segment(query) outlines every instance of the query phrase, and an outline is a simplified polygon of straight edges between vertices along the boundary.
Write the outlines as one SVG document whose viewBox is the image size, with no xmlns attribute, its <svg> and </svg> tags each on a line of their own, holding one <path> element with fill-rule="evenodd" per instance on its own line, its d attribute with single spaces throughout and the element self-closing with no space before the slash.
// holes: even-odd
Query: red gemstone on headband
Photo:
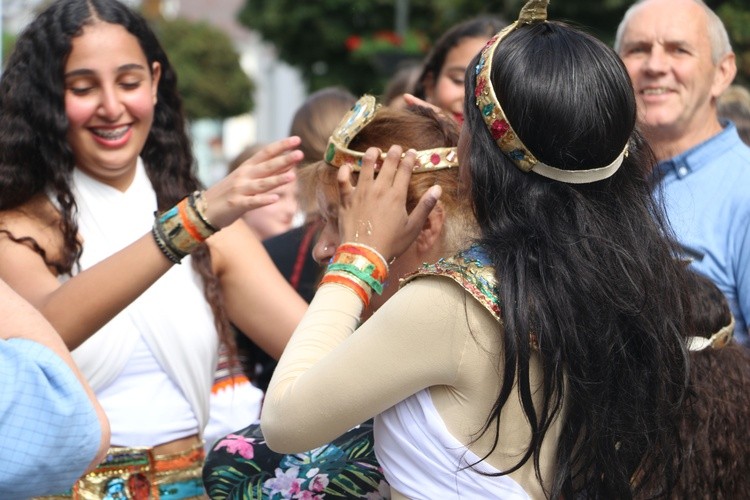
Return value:
<svg viewBox="0 0 750 500">
<path fill-rule="evenodd" d="M 491 126 L 491 132 L 494 139 L 497 140 L 501 138 L 510 128 L 508 122 L 505 120 L 495 120 Z"/>
<path fill-rule="evenodd" d="M 486 84 L 486 79 L 482 77 L 478 77 L 480 78 L 477 78 L 477 84 L 475 90 L 475 97 L 479 97 Z"/>
</svg>

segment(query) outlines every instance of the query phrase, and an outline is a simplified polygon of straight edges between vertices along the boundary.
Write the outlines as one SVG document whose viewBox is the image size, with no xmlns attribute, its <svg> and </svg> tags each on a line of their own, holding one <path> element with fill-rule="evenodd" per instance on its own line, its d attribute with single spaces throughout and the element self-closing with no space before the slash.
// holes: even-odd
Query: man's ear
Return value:
<svg viewBox="0 0 750 500">
<path fill-rule="evenodd" d="M 737 72 L 736 62 L 736 58 L 734 53 L 731 52 L 723 57 L 722 58 L 717 65 L 713 84 L 711 90 L 713 99 L 716 99 L 731 84 L 735 77 Z"/>
<path fill-rule="evenodd" d="M 416 240 L 416 245 L 417 251 L 420 256 L 430 254 L 436 247 L 442 233 L 446 215 L 442 204 L 439 200 L 437 204 L 433 209 L 428 216 Z"/>
</svg>

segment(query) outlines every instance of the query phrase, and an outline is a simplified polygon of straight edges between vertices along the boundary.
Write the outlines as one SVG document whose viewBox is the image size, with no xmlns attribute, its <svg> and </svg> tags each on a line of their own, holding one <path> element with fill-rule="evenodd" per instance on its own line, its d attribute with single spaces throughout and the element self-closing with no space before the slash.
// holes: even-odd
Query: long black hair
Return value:
<svg viewBox="0 0 750 500">
<path fill-rule="evenodd" d="M 495 268 L 502 311 L 503 358 L 499 367 L 504 381 L 484 430 L 499 439 L 497 424 L 505 402 L 518 391 L 532 431 L 527 451 L 513 470 L 533 458 L 538 477 L 541 445 L 555 417 L 564 419 L 557 450 L 554 482 L 544 486 L 550 497 L 630 498 L 645 475 L 664 474 L 667 489 L 674 480 L 672 453 L 679 453 L 676 425 L 686 384 L 687 364 L 683 335 L 688 328 L 683 309 L 684 275 L 660 207 L 653 201 L 647 175 L 655 160 L 635 129 L 636 103 L 628 73 L 616 54 L 598 39 L 561 23 L 546 22 L 515 29 L 495 50 L 491 80 L 508 119 L 522 141 L 539 160 L 556 167 L 571 170 L 597 168 L 611 163 L 628 143 L 629 152 L 618 172 L 608 179 L 588 184 L 567 184 L 522 171 L 498 148 L 475 104 L 475 59 L 468 69 L 465 110 L 468 144 L 461 163 L 470 168 L 474 208 L 481 230 L 481 240 Z M 529 377 L 530 359 L 537 356 L 542 366 L 543 405 L 534 408 Z M 529 345 L 533 335 L 539 348 Z"/>
<path fill-rule="evenodd" d="M 153 123 L 141 154 L 156 194 L 159 210 L 169 208 L 201 185 L 195 173 L 193 156 L 180 96 L 177 90 L 177 76 L 157 38 L 143 17 L 116 0 L 58 0 L 38 15 L 21 33 L 9 58 L 0 83 L 0 211 L 17 208 L 38 195 L 46 193 L 57 201 L 60 208 L 60 228 L 64 241 L 60 259 L 50 259 L 36 242 L 26 237 L 17 237 L 4 228 L 0 230 L 12 240 L 32 246 L 57 273 L 69 273 L 77 263 L 83 247 L 77 237 L 77 226 L 74 215 L 77 207 L 69 184 L 76 159 L 66 137 L 68 125 L 64 102 L 64 68 L 72 48 L 72 39 L 83 34 L 84 27 L 100 21 L 122 26 L 136 38 L 151 68 L 155 61 L 161 65 Z M 206 296 L 216 317 L 220 333 L 232 346 L 217 279 L 212 273 L 208 249 L 204 246 L 193 253 L 194 266 L 203 278 Z"/>
</svg>

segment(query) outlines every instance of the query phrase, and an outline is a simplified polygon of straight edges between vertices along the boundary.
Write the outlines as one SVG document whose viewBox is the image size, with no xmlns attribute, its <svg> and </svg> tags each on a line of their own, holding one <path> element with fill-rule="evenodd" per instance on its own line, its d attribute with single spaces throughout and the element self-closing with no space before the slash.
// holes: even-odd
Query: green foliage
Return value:
<svg viewBox="0 0 750 500">
<path fill-rule="evenodd" d="M 2 50 L 2 61 L 3 67 L 15 45 L 16 40 L 16 36 L 3 32 L 2 37 L 2 46 L 0 50 Z"/>
<path fill-rule="evenodd" d="M 185 111 L 189 119 L 193 120 L 201 118 L 224 118 L 246 113 L 253 109 L 252 93 L 254 88 L 253 82 L 241 68 L 238 54 L 228 36 L 223 32 L 203 22 L 196 23 L 181 19 L 169 21 L 161 20 L 155 28 L 163 45 L 178 76 L 178 86 L 184 101 Z"/>
<path fill-rule="evenodd" d="M 281 59 L 300 69 L 311 90 L 330 85 L 344 85 L 355 93 L 373 92 L 378 94 L 382 89 L 386 79 L 395 69 L 394 65 L 399 58 L 390 58 L 385 67 L 378 69 L 383 62 L 374 55 L 368 59 L 359 57 L 347 48 L 347 41 L 352 37 L 373 38 L 377 32 L 395 31 L 396 8 L 394 0 L 322 0 L 314 2 L 300 2 L 296 0 L 248 0 L 239 14 L 239 21 L 250 28 L 259 31 L 264 38 L 275 45 Z M 409 27 L 413 32 L 422 34 L 428 42 L 432 41 L 448 27 L 467 15 L 462 6 L 472 4 L 472 15 L 488 10 L 486 4 L 475 0 L 409 0 Z M 423 54 L 417 53 L 417 60 Z"/>
<path fill-rule="evenodd" d="M 727 27 L 736 57 L 736 61 L 738 72 L 735 82 L 739 84 L 750 85 L 750 11 L 745 7 L 740 7 L 739 5 L 725 4 L 717 9 L 717 13 L 724 22 Z"/>
<path fill-rule="evenodd" d="M 396 6 L 397 0 L 321 0 L 314 2 L 300 2 L 296 0 L 247 0 L 239 15 L 239 21 L 250 28 L 256 30 L 277 47 L 281 59 L 300 69 L 312 90 L 328 85 L 344 85 L 355 93 L 371 92 L 378 93 L 382 88 L 388 73 L 378 69 L 378 56 L 372 55 L 369 61 L 358 58 L 346 46 L 353 36 L 368 40 L 379 32 L 395 30 Z M 515 19 L 525 0 L 498 0 L 494 2 L 471 0 L 403 0 L 408 2 L 409 29 L 425 35 L 431 43 L 450 26 L 464 19 L 485 13 L 493 13 L 511 21 Z M 555 0 L 550 3 L 549 10 L 551 18 L 570 22 L 585 29 L 610 44 L 614 41 L 616 29 L 626 9 L 632 4 L 634 0 Z M 750 11 L 745 0 L 707 0 L 707 4 L 717 12 L 727 25 L 737 57 L 740 70 L 738 81 L 750 83 Z M 393 71 L 395 62 L 385 62 Z"/>
</svg>

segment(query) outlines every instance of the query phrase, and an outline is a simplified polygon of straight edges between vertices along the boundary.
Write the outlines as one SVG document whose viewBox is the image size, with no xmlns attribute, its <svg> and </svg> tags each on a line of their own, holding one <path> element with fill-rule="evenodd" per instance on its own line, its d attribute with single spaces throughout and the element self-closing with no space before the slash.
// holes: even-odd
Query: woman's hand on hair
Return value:
<svg viewBox="0 0 750 500">
<path fill-rule="evenodd" d="M 355 242 L 368 245 L 378 250 L 388 262 L 404 252 L 417 237 L 429 214 L 435 206 L 441 194 L 440 186 L 432 186 L 421 198 L 412 212 L 408 213 L 406 207 L 407 194 L 416 158 L 415 152 L 411 149 L 402 155 L 402 147 L 392 145 L 376 175 L 376 165 L 380 159 L 380 149 L 370 147 L 363 158 L 361 171 L 355 188 L 351 182 L 351 169 L 347 166 L 341 167 L 338 174 L 340 200 L 338 213 L 341 242 Z"/>
<path fill-rule="evenodd" d="M 215 226 L 220 228 L 229 225 L 247 211 L 274 203 L 280 195 L 267 192 L 295 180 L 294 168 L 303 158 L 303 153 L 296 148 L 300 143 L 300 137 L 293 136 L 272 143 L 262 149 L 205 192 L 205 198 L 207 202 L 206 218 Z"/>
</svg>

